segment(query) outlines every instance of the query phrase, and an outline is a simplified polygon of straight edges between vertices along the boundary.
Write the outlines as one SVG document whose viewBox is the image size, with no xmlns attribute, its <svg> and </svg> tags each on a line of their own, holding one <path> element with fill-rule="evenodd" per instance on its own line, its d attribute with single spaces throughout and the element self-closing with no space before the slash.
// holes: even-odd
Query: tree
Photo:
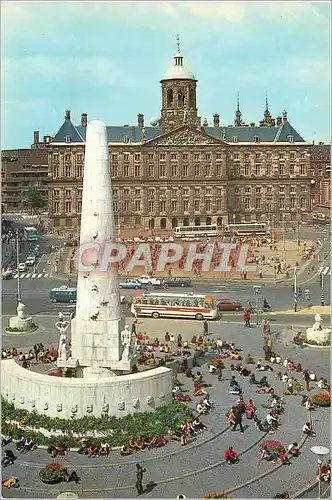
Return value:
<svg viewBox="0 0 332 500">
<path fill-rule="evenodd" d="M 44 202 L 39 191 L 38 190 L 37 186 L 33 185 L 29 185 L 25 194 L 24 202 L 31 207 L 32 213 L 35 208 L 39 208 L 43 206 Z"/>
</svg>

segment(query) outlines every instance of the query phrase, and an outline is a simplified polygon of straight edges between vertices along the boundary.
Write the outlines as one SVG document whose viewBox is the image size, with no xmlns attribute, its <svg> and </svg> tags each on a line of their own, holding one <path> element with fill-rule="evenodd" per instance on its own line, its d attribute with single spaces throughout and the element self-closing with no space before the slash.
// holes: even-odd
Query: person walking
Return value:
<svg viewBox="0 0 332 500">
<path fill-rule="evenodd" d="M 248 327 L 250 328 L 250 314 L 248 310 L 245 310 L 243 316 L 244 322 L 245 320 L 245 325 L 243 326 Z"/>
<path fill-rule="evenodd" d="M 304 379 L 306 384 L 306 389 L 309 393 L 310 389 L 310 375 L 308 371 L 309 370 L 305 370 L 303 376 Z"/>
<path fill-rule="evenodd" d="M 219 363 L 216 371 L 218 379 L 218 381 L 221 381 L 222 379 L 222 367 L 221 363 Z"/>
<path fill-rule="evenodd" d="M 203 331 L 203 336 L 208 336 L 208 324 L 207 320 L 204 320 Z"/>
<path fill-rule="evenodd" d="M 144 491 L 142 483 L 143 479 L 143 473 L 146 472 L 146 469 L 142 467 L 138 462 L 136 465 L 136 484 L 135 486 L 138 493 L 138 495 L 142 495 Z"/>
<path fill-rule="evenodd" d="M 240 430 L 243 434 L 244 430 L 242 424 L 242 414 L 239 408 L 237 406 L 234 411 L 234 423 L 235 421 L 233 428 L 230 430 L 235 431 L 238 425 L 240 426 Z"/>
</svg>

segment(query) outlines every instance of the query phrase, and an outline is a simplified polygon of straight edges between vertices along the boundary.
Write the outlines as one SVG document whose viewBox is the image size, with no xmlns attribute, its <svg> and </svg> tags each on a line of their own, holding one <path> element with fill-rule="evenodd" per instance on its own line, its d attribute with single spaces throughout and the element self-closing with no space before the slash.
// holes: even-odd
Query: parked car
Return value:
<svg viewBox="0 0 332 500">
<path fill-rule="evenodd" d="M 129 279 L 124 282 L 119 283 L 119 288 L 122 289 L 139 289 L 143 287 L 142 283 L 135 279 Z"/>
<path fill-rule="evenodd" d="M 172 277 L 165 279 L 166 288 L 167 287 L 190 287 L 192 283 L 190 278 L 182 277 Z"/>
<path fill-rule="evenodd" d="M 159 278 L 151 277 L 147 275 L 143 275 L 136 279 L 142 284 L 145 285 L 160 285 L 161 283 L 161 279 Z"/>
<path fill-rule="evenodd" d="M 223 311 L 238 311 L 243 310 L 243 305 L 239 302 L 224 298 L 222 299 L 218 299 L 217 298 L 216 303 L 218 310 Z"/>
<path fill-rule="evenodd" d="M 35 255 L 32 255 L 28 256 L 25 262 L 26 266 L 34 266 L 36 263 L 36 257 Z"/>
<path fill-rule="evenodd" d="M 20 272 L 22 272 L 26 271 L 26 264 L 24 263 L 19 263 L 18 266 L 17 270 Z"/>
</svg>

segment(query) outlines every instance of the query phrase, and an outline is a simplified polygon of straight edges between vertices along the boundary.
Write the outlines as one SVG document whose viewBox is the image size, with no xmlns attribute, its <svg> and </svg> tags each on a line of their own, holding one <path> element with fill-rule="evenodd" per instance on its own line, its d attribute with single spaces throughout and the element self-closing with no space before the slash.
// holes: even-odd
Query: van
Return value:
<svg viewBox="0 0 332 500">
<path fill-rule="evenodd" d="M 51 289 L 50 294 L 50 301 L 54 303 L 60 302 L 65 303 L 72 303 L 76 302 L 77 296 L 77 289 L 75 288 L 71 288 L 67 286 L 62 286 L 60 287 Z"/>
<path fill-rule="evenodd" d="M 192 283 L 190 278 L 184 277 L 170 277 L 172 278 L 167 278 L 165 281 L 166 286 L 171 287 L 190 287 Z"/>
<path fill-rule="evenodd" d="M 34 266 L 36 263 L 36 257 L 35 255 L 32 255 L 28 256 L 25 262 L 26 266 Z"/>
</svg>

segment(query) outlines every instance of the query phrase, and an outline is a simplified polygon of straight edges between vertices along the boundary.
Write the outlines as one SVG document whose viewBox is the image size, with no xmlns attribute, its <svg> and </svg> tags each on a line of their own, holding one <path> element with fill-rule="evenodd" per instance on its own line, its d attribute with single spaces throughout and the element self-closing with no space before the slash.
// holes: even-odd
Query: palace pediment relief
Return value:
<svg viewBox="0 0 332 500">
<path fill-rule="evenodd" d="M 158 146 L 184 146 L 186 145 L 195 146 L 214 145 L 221 144 L 224 142 L 217 139 L 208 136 L 205 132 L 187 127 L 181 127 L 181 129 L 175 130 L 151 140 L 146 142 L 145 145 Z"/>
</svg>

